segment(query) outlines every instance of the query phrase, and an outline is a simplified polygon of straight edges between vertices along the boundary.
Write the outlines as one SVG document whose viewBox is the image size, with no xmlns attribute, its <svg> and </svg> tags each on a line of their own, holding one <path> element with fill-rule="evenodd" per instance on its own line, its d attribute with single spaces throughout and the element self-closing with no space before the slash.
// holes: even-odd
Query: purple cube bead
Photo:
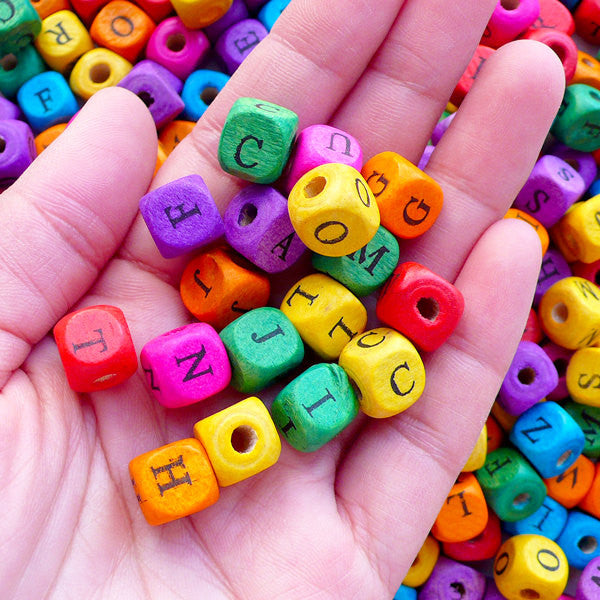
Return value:
<svg viewBox="0 0 600 600">
<path fill-rule="evenodd" d="M 161 255 L 166 258 L 172 258 L 199 248 L 216 240 L 223 235 L 224 231 L 222 218 L 206 185 L 200 175 L 190 175 L 169 183 L 146 194 L 140 201 L 140 211 L 144 219 Z"/>
<path fill-rule="evenodd" d="M 431 145 L 426 146 L 420 159 L 417 166 L 420 170 L 425 170 L 426 167 L 435 149 L 435 146 Z"/>
<path fill-rule="evenodd" d="M 596 163 L 591 153 L 578 151 L 562 144 L 556 144 L 552 149 L 551 154 L 560 158 L 566 162 L 579 173 L 584 181 L 586 191 L 595 180 L 598 171 Z"/>
<path fill-rule="evenodd" d="M 247 19 L 249 15 L 247 7 L 243 0 L 233 0 L 232 4 L 228 11 L 216 22 L 204 28 L 204 32 L 208 38 L 214 44 L 224 31 L 242 20 Z"/>
<path fill-rule="evenodd" d="M 560 251 L 554 248 L 551 248 L 544 254 L 534 296 L 534 305 L 537 305 L 546 291 L 556 282 L 566 277 L 572 276 L 572 270 Z"/>
<path fill-rule="evenodd" d="M 419 594 L 419 600 L 447 600 L 458 596 L 463 600 L 482 600 L 486 585 L 485 576 L 472 568 L 444 557 L 440 556 L 429 578 Z"/>
<path fill-rule="evenodd" d="M 551 155 L 546 155 L 538 160 L 525 184 L 514 201 L 513 206 L 531 215 L 547 228 L 557 223 L 571 205 L 582 196 L 586 188 L 584 181 L 580 174 L 562 159 Z"/>
<path fill-rule="evenodd" d="M 544 351 L 552 361 L 558 373 L 558 383 L 554 390 L 547 395 L 548 400 L 558 401 L 567 398 L 569 394 L 566 383 L 566 371 L 570 358 L 574 352 L 553 343 L 548 343 L 542 347 Z"/>
<path fill-rule="evenodd" d="M 234 73 L 243 61 L 258 44 L 263 39 L 267 36 L 268 31 L 260 21 L 253 19 L 245 19 L 235 24 L 222 33 L 216 44 L 215 49 L 225 64 L 230 74 Z"/>
<path fill-rule="evenodd" d="M 519 343 L 517 350 L 500 389 L 498 400 L 502 407 L 511 415 L 518 416 L 527 410 L 556 388 L 558 381 L 558 373 L 552 361 L 540 346 L 532 342 L 524 341 Z"/>
<path fill-rule="evenodd" d="M 431 138 L 432 143 L 434 146 L 437 145 L 440 140 L 451 124 L 457 113 L 456 112 L 451 114 L 437 123 L 432 133 Z"/>
<path fill-rule="evenodd" d="M 285 270 L 297 261 L 306 249 L 294 230 L 289 217 L 286 198 L 273 188 L 262 185 L 250 185 L 237 194 L 230 203 L 224 215 L 225 236 L 230 246 L 266 272 L 273 273 Z"/>
<path fill-rule="evenodd" d="M 587 564 L 582 573 L 577 586 L 575 600 L 598 600 L 600 597 L 600 556 L 592 560 Z"/>
<path fill-rule="evenodd" d="M 33 134 L 29 125 L 22 121 L 10 119 L 0 121 L 0 191 L 8 187 L 20 176 L 36 157 L 36 151 Z"/>
<path fill-rule="evenodd" d="M 15 104 L 9 100 L 5 98 L 0 96 L 0 121 L 5 120 L 15 120 L 20 118 L 22 113 L 19 107 Z"/>
</svg>

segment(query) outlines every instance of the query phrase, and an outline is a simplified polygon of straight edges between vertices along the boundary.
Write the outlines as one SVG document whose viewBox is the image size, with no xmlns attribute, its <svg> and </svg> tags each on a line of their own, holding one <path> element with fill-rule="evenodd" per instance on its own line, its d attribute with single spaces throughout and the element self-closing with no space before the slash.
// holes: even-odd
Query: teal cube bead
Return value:
<svg viewBox="0 0 600 600">
<path fill-rule="evenodd" d="M 312 260 L 313 267 L 317 270 L 327 274 L 344 285 L 358 297 L 367 296 L 383 285 L 396 267 L 399 260 L 399 248 L 396 237 L 381 225 L 372 240 L 364 247 L 349 255 L 338 257 L 329 257 L 313 253 Z"/>
<path fill-rule="evenodd" d="M 0 56 L 17 52 L 33 42 L 41 30 L 41 19 L 29 0 L 0 0 Z"/>
<path fill-rule="evenodd" d="M 600 147 L 600 92 L 593 87 L 582 84 L 574 84 L 567 87 L 561 106 L 551 128 L 551 133 L 560 141 L 573 149 L 585 152 L 592 152 Z"/>
<path fill-rule="evenodd" d="M 281 175 L 288 160 L 298 126 L 298 117 L 294 112 L 275 104 L 252 98 L 239 98 L 231 108 L 221 134 L 218 152 L 218 158 L 223 170 L 242 179 L 256 183 L 269 184 L 275 182 Z"/>
<path fill-rule="evenodd" d="M 538 510 L 542 505 L 546 496 L 546 487 L 543 481 L 533 468 L 519 452 L 511 448 L 502 447 L 488 454 L 484 466 L 475 473 L 489 506 L 493 509 L 500 519 L 504 521 L 515 521 L 528 517 Z"/>
<path fill-rule="evenodd" d="M 583 432 L 585 440 L 583 454 L 589 458 L 600 458 L 600 407 L 590 406 L 568 401 L 563 407 L 566 412 L 570 415 L 579 426 Z"/>
<path fill-rule="evenodd" d="M 0 91 L 6 98 L 13 98 L 24 83 L 33 77 L 45 71 L 46 67 L 42 59 L 36 50 L 34 46 L 30 45 L 15 54 L 10 54 L 0 59 Z"/>
<path fill-rule="evenodd" d="M 278 378 L 296 367 L 302 362 L 304 355 L 304 346 L 299 334 L 287 316 L 280 310 L 270 307 L 264 307 L 249 311 L 238 318 L 221 331 L 220 336 L 227 350 L 232 370 L 232 378 L 230 384 L 242 393 L 252 394 L 264 389 Z"/>
<path fill-rule="evenodd" d="M 351 423 L 358 413 L 359 404 L 355 393 L 344 370 L 336 364 L 319 363 L 309 368 L 291 382 L 278 394 L 271 408 L 271 413 L 274 423 L 289 443 L 299 451 L 310 452 L 317 450 L 333 438 Z"/>
</svg>

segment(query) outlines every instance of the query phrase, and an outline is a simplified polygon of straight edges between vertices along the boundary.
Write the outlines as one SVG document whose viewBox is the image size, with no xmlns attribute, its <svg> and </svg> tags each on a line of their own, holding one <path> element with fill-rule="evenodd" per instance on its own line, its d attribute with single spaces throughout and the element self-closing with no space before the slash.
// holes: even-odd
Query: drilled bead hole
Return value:
<svg viewBox="0 0 600 600">
<path fill-rule="evenodd" d="M 527 589 L 520 590 L 520 597 L 526 600 L 536 600 L 540 598 L 540 594 L 536 591 L 532 589 L 526 588 Z"/>
<path fill-rule="evenodd" d="M 552 317 L 555 322 L 560 323 L 564 323 L 568 318 L 568 310 L 567 306 L 563 303 L 558 303 L 553 307 L 552 312 Z"/>
<path fill-rule="evenodd" d="M 327 181 L 323 176 L 317 176 L 310 181 L 304 188 L 304 195 L 308 198 L 313 198 L 317 196 L 322 193 L 326 185 Z"/>
<path fill-rule="evenodd" d="M 179 52 L 183 50 L 186 44 L 186 40 L 184 35 L 180 33 L 176 33 L 178 34 L 173 34 L 168 36 L 166 44 L 167 49 L 173 52 Z"/>
<path fill-rule="evenodd" d="M 244 227 L 250 225 L 255 219 L 257 215 L 257 209 L 255 205 L 249 203 L 244 205 L 240 211 L 238 218 L 238 225 Z"/>
<path fill-rule="evenodd" d="M 242 454 L 248 453 L 252 451 L 256 445 L 258 438 L 256 431 L 252 427 L 245 425 L 237 427 L 232 433 L 231 438 L 231 444 L 234 450 L 239 453 Z"/>
<path fill-rule="evenodd" d="M 534 369 L 530 367 L 522 368 L 518 373 L 518 381 L 524 385 L 531 385 L 535 380 L 535 373 Z"/>
<path fill-rule="evenodd" d="M 595 68 L 596 66 L 594 62 L 587 58 L 583 58 L 582 61 L 584 64 L 590 67 Z"/>
<path fill-rule="evenodd" d="M 564 452 L 559 458 L 557 462 L 557 467 L 560 467 L 566 463 L 570 458 L 572 454 L 572 450 L 567 450 L 569 451 Z"/>
<path fill-rule="evenodd" d="M 18 61 L 15 55 L 11 54 L 8 54 L 0 59 L 0 64 L 4 71 L 12 71 L 17 67 Z"/>
<path fill-rule="evenodd" d="M 140 91 L 137 95 L 147 107 L 149 107 L 154 103 L 154 99 L 150 93 L 146 91 Z"/>
<path fill-rule="evenodd" d="M 454 582 L 450 584 L 450 586 L 457 594 L 458 592 L 460 599 L 464 596 L 466 592 L 465 587 L 461 582 Z"/>
<path fill-rule="evenodd" d="M 531 498 L 529 493 L 521 493 L 513 499 L 513 506 L 517 509 L 522 509 L 529 504 Z"/>
<path fill-rule="evenodd" d="M 203 89 L 200 95 L 200 98 L 206 105 L 210 105 L 214 101 L 220 91 L 216 87 L 212 87 L 207 87 Z"/>
<path fill-rule="evenodd" d="M 0 153 L 4 152 L 4 151 L 6 148 L 6 143 L 5 139 L 0 136 Z"/>
<path fill-rule="evenodd" d="M 439 305 L 435 299 L 431 298 L 420 298 L 417 303 L 417 309 L 421 316 L 425 319 L 433 322 L 438 317 L 439 313 Z"/>
<path fill-rule="evenodd" d="M 93 66 L 90 71 L 90 78 L 93 83 L 97 84 L 101 84 L 105 82 L 110 78 L 111 72 L 109 65 L 104 63 L 100 63 Z"/>
<path fill-rule="evenodd" d="M 580 539 L 578 543 L 578 547 L 583 553 L 587 554 L 591 554 L 597 551 L 598 546 L 598 542 L 596 538 L 592 536 L 585 536 Z"/>
<path fill-rule="evenodd" d="M 559 376 L 559 377 L 563 377 L 566 373 L 566 371 L 568 364 L 568 360 L 564 358 L 559 358 L 552 362 L 553 363 L 556 369 Z"/>
<path fill-rule="evenodd" d="M 569 158 L 570 159 L 565 159 L 565 162 L 575 170 L 578 171 L 580 170 L 580 165 L 579 161 L 575 159 Z"/>
<path fill-rule="evenodd" d="M 506 10 L 513 10 L 517 9 L 520 5 L 520 0 L 501 0 L 501 6 Z"/>
<path fill-rule="evenodd" d="M 549 44 L 549 47 L 552 49 L 562 62 L 564 62 L 566 56 L 566 52 L 564 46 L 561 44 Z"/>
<path fill-rule="evenodd" d="M 595 284 L 600 286 L 600 270 L 598 270 L 595 275 L 594 280 Z"/>
</svg>

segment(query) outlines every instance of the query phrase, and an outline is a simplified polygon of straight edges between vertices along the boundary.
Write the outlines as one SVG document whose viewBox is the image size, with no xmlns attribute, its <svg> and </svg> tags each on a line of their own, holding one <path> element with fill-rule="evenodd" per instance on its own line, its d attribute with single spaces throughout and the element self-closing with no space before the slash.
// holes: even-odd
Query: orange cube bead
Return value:
<svg viewBox="0 0 600 600">
<path fill-rule="evenodd" d="M 34 140 L 38 156 L 45 149 L 66 129 L 68 123 L 60 123 L 49 128 L 43 131 L 35 137 L 35 140 Z"/>
<path fill-rule="evenodd" d="M 196 124 L 195 122 L 182 120 L 174 120 L 167 124 L 161 131 L 159 136 L 159 140 L 162 144 L 164 150 L 168 156 L 175 148 L 192 130 Z"/>
<path fill-rule="evenodd" d="M 531 225 L 535 230 L 540 240 L 543 255 L 547 251 L 549 244 L 549 234 L 545 227 L 533 217 L 523 211 L 514 208 L 510 208 L 505 215 L 504 218 L 514 218 L 522 220 Z"/>
<path fill-rule="evenodd" d="M 591 487 L 585 496 L 577 506 L 600 520 L 600 462 L 595 464 L 595 472 Z"/>
<path fill-rule="evenodd" d="M 591 488 L 594 477 L 595 471 L 594 463 L 582 454 L 571 467 L 556 477 L 543 480 L 546 484 L 549 496 L 567 508 L 572 508 L 581 502 Z"/>
<path fill-rule="evenodd" d="M 487 437 L 487 452 L 490 453 L 499 448 L 502 444 L 504 437 L 504 432 L 494 417 L 491 414 L 486 421 Z"/>
<path fill-rule="evenodd" d="M 162 144 L 159 139 L 157 150 L 157 159 L 153 176 L 156 176 L 159 170 L 162 166 L 167 158 L 168 155 L 164 148 Z"/>
<path fill-rule="evenodd" d="M 168 444 L 134 458 L 129 464 L 129 472 L 139 505 L 148 523 L 152 525 L 163 524 L 199 511 L 215 503 L 219 497 L 219 489 L 214 472 L 205 450 L 200 442 L 193 437 Z"/>
<path fill-rule="evenodd" d="M 61 10 L 72 10 L 69 0 L 33 0 L 32 5 L 41 19 L 43 19 L 52 14 Z"/>
<path fill-rule="evenodd" d="M 592 56 L 580 50 L 579 49 L 577 63 L 575 73 L 569 84 L 584 84 L 600 90 L 600 62 Z"/>
<path fill-rule="evenodd" d="M 99 45 L 108 48 L 131 62 L 135 62 L 145 47 L 155 27 L 154 23 L 144 11 L 135 5 L 125 0 L 113 0 L 102 8 L 92 23 L 90 30 L 91 37 Z"/>
<path fill-rule="evenodd" d="M 190 261 L 181 278 L 180 291 L 183 302 L 187 308 L 198 320 L 208 323 L 219 331 L 242 314 L 254 308 L 266 306 L 270 292 L 270 285 L 267 277 L 252 269 L 250 263 L 229 249 L 215 248 L 201 254 Z"/>
<path fill-rule="evenodd" d="M 451 490 L 431 530 L 432 535 L 441 542 L 460 542 L 469 540 L 477 536 L 485 529 L 488 519 L 488 508 L 483 492 L 475 476 L 471 473 L 461 473 Z"/>
</svg>

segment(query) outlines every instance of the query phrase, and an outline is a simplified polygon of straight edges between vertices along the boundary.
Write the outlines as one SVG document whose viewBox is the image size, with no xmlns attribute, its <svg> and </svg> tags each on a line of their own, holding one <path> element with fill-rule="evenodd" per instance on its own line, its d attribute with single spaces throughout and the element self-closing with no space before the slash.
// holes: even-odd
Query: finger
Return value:
<svg viewBox="0 0 600 600">
<path fill-rule="evenodd" d="M 532 228 L 514 220 L 495 224 L 486 232 L 469 257 L 456 282 L 465 297 L 465 313 L 455 333 L 446 344 L 426 361 L 427 382 L 424 396 L 408 410 L 397 417 L 369 422 L 340 467 L 336 486 L 341 510 L 348 518 L 360 540 L 384 577 L 390 577 L 390 590 L 396 589 L 430 528 L 449 490 L 476 441 L 520 339 L 540 264 L 539 243 Z"/>
<path fill-rule="evenodd" d="M 135 96 L 119 88 L 112 88 L 95 95 L 63 134 L 37 158 L 17 182 L 1 196 L 0 218 L 5 225 L 0 240 L 0 388 L 12 371 L 20 366 L 32 347 L 81 296 L 90 286 L 123 239 L 135 215 L 139 198 L 148 186 L 156 156 L 156 133 L 148 112 Z"/>
<path fill-rule="evenodd" d="M 416 260 L 451 281 L 455 278 L 474 243 L 485 229 L 504 215 L 531 171 L 563 96 L 564 74 L 558 57 L 546 46 L 532 41 L 519 41 L 502 47 L 488 60 L 450 127 L 434 151 L 426 170 L 442 187 L 444 194 L 444 207 L 437 221 L 425 236 L 403 246 L 403 261 Z"/>
</svg>

